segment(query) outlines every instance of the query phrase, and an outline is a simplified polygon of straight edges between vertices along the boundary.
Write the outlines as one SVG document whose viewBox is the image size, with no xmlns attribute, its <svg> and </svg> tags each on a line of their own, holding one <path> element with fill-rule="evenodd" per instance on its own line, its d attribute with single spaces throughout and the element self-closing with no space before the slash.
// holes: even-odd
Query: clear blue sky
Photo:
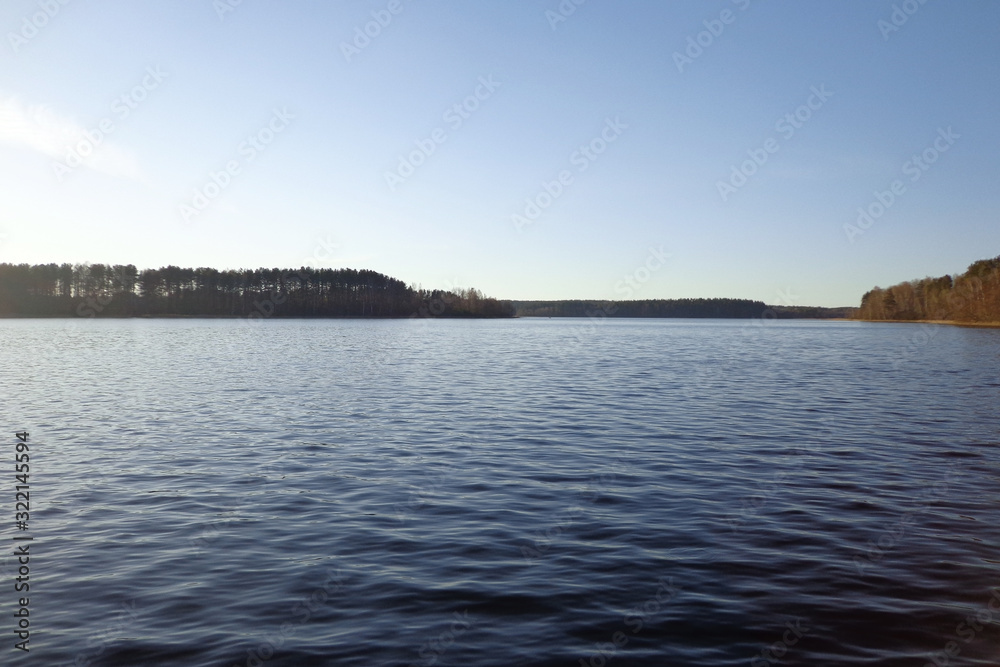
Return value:
<svg viewBox="0 0 1000 667">
<path fill-rule="evenodd" d="M 633 276 L 632 298 L 733 297 L 806 305 L 855 305 L 869 287 L 961 271 L 973 260 L 1000 255 L 1000 3 L 986 0 L 946 3 L 939 0 L 735 1 L 449 1 L 139 0 L 105 3 L 82 0 L 5 0 L 0 9 L 0 261 L 133 263 L 138 266 L 297 267 L 305 263 L 373 269 L 425 287 L 474 287 L 503 298 L 622 298 L 624 276 Z M 877 191 L 891 205 L 853 232 L 860 206 L 879 213 Z M 649 248 L 661 248 L 670 257 L 659 267 Z M 932 165 L 909 162 L 926 151 Z"/>
</svg>

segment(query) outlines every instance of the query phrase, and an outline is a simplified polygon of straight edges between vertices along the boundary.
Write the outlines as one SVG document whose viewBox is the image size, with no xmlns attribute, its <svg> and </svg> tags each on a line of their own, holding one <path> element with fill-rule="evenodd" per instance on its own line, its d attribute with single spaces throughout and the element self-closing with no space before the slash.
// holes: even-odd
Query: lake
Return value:
<svg viewBox="0 0 1000 667">
<path fill-rule="evenodd" d="M 281 320 L 251 326 L 241 320 L 80 320 L 0 320 L 5 536 L 30 535 L 30 655 L 16 649 L 16 557 L 2 558 L 2 664 L 246 666 L 340 665 L 672 665 L 1000 665 L 1000 330 L 846 322 L 714 320 Z M 14 431 L 30 431 L 30 531 L 14 529 Z"/>
</svg>

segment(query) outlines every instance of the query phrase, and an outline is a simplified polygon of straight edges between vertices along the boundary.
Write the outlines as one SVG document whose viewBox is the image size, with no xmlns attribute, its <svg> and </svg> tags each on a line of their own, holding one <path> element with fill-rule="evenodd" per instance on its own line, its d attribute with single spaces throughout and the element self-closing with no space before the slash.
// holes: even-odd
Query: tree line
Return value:
<svg viewBox="0 0 1000 667">
<path fill-rule="evenodd" d="M 886 288 L 876 287 L 864 295 L 856 315 L 856 319 L 873 320 L 940 320 L 975 323 L 1000 323 L 1000 256 L 992 259 L 980 260 L 970 265 L 965 273 L 905 282 Z"/>
<path fill-rule="evenodd" d="M 768 306 L 764 302 L 744 299 L 712 298 L 687 298 L 689 299 L 610 301 L 573 300 L 547 301 L 513 301 L 516 314 L 523 317 L 590 317 L 597 316 L 643 318 L 733 318 L 746 319 L 766 316 L 782 319 L 847 317 L 850 309 L 838 308 Z"/>
<path fill-rule="evenodd" d="M 183 268 L 174 266 L 139 270 L 133 265 L 79 264 L 1 264 L 0 269 L 0 316 L 119 317 L 152 316 L 289 317 L 513 317 L 512 303 L 491 298 L 476 289 L 425 290 L 371 270 L 302 268 L 294 270 L 270 269 L 219 270 L 211 268 Z"/>
</svg>

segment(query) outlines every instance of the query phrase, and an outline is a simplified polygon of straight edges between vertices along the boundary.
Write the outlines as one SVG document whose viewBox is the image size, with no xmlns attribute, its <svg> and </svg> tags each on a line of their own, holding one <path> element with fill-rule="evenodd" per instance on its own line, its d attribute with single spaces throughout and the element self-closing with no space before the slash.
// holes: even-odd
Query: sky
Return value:
<svg viewBox="0 0 1000 667">
<path fill-rule="evenodd" d="M 133 264 L 142 269 L 164 266 L 368 268 L 426 288 L 475 288 L 506 299 L 747 298 L 780 305 L 852 306 L 873 286 L 960 272 L 975 260 L 1000 254 L 1000 2 L 920 0 L 675 0 L 489 0 L 283 0 L 3 0 L 0 17 L 0 262 Z"/>
</svg>

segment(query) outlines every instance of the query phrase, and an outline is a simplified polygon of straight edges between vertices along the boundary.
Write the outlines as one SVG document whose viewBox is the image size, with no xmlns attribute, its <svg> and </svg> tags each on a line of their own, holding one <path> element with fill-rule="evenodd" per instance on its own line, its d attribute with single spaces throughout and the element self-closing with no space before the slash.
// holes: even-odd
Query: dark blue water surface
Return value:
<svg viewBox="0 0 1000 667">
<path fill-rule="evenodd" d="M 14 559 L 0 559 L 1 664 L 246 666 L 341 665 L 854 665 L 1000 665 L 1000 330 L 896 324 L 666 320 L 346 321 L 120 320 L 0 320 L 0 423 L 3 536 L 9 545 L 14 529 L 14 430 L 28 429 L 31 447 L 31 653 L 14 651 Z"/>
</svg>

